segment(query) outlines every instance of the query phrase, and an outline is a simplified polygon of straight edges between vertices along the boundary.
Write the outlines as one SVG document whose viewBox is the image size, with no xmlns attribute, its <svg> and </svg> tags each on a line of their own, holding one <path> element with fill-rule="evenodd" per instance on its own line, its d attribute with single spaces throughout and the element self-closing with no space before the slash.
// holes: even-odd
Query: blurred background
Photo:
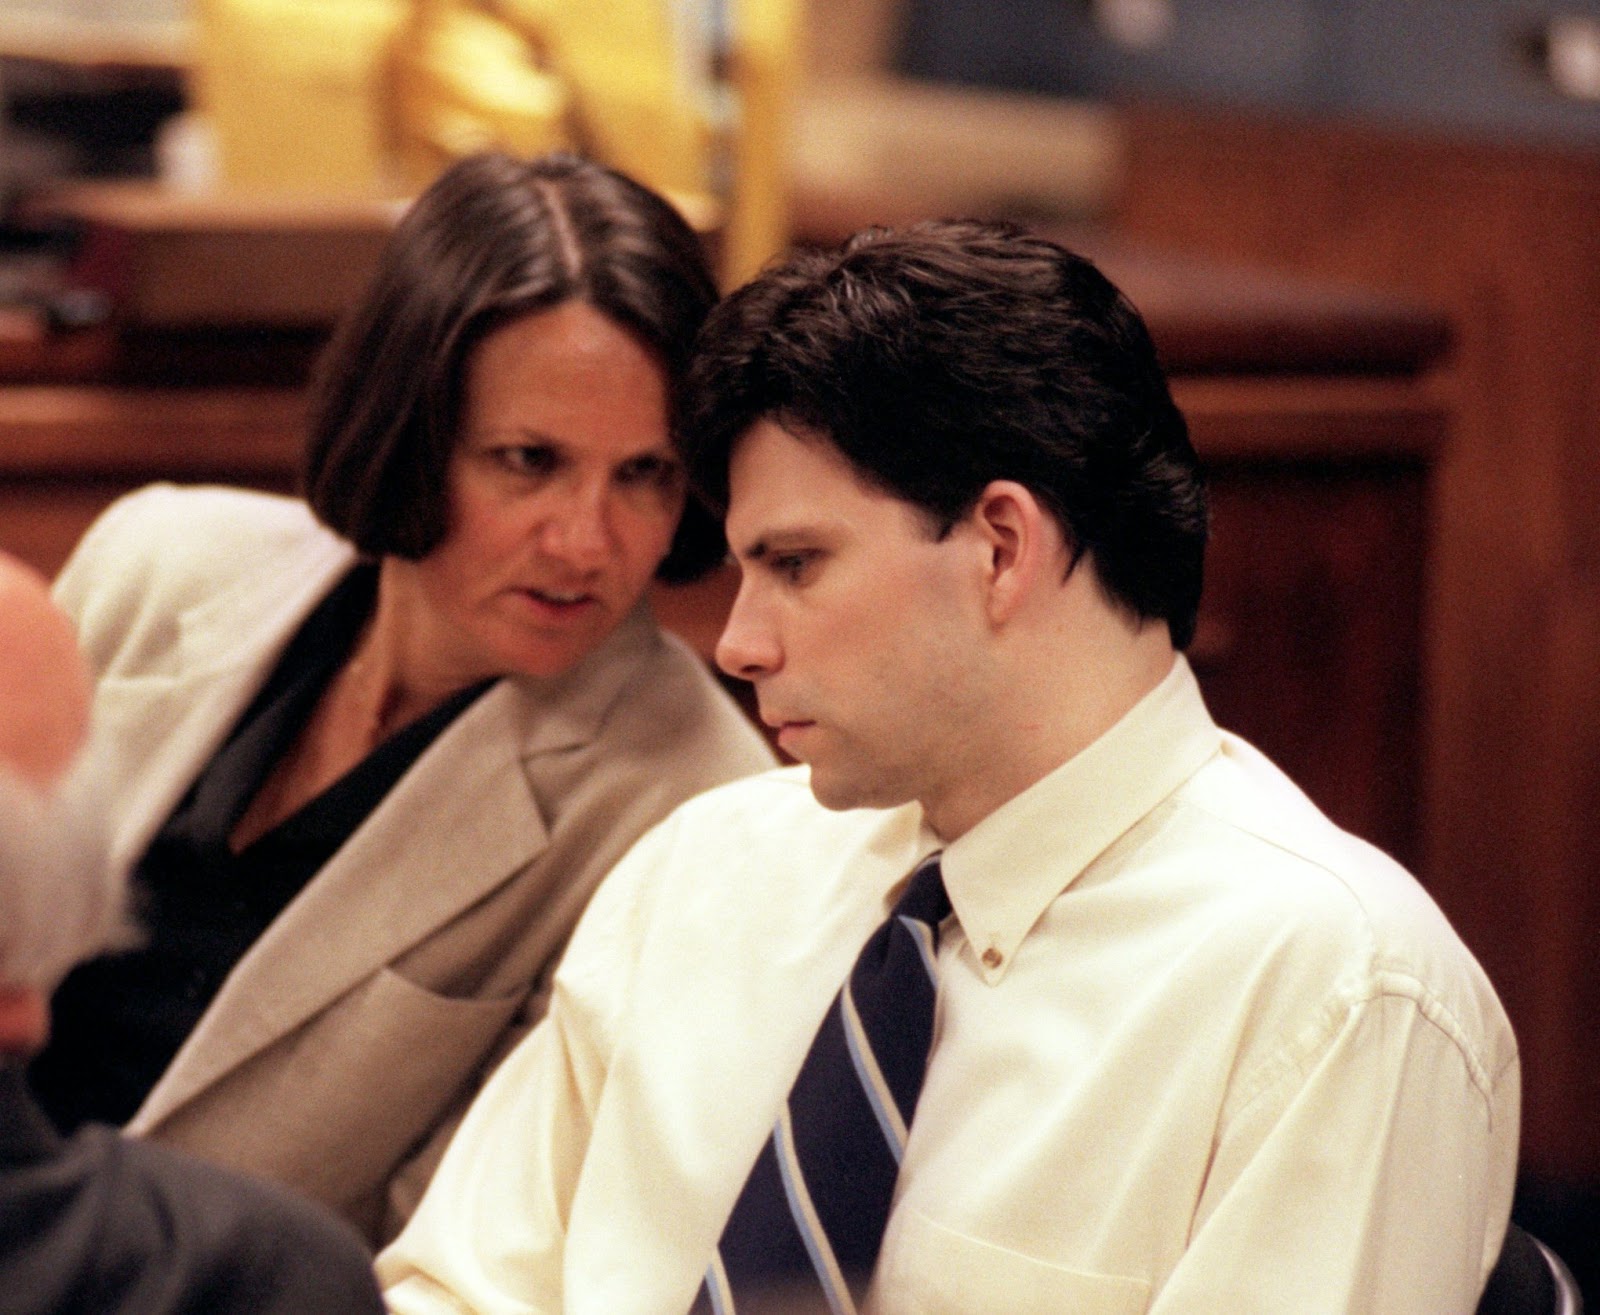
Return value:
<svg viewBox="0 0 1600 1315">
<path fill-rule="evenodd" d="M 1219 720 L 1263 745 L 1337 819 L 1414 867 L 1498 984 L 1523 1045 L 1525 1093 L 1519 1220 L 1560 1250 L 1600 1303 L 1600 272 L 1600 4 L 1595 0 L 476 0 L 5 0 L 0 10 L 0 545 L 53 571 L 92 514 L 120 490 L 154 477 L 293 487 L 305 372 L 406 199 L 452 157 L 493 143 L 528 152 L 563 146 L 594 154 L 669 192 L 706 236 L 730 285 L 790 242 L 831 241 L 865 224 L 957 213 L 1013 217 L 1061 237 L 1096 258 L 1146 312 L 1213 480 L 1216 528 L 1195 664 Z M 727 578 L 657 597 L 662 616 L 707 651 L 727 597 Z"/>
</svg>

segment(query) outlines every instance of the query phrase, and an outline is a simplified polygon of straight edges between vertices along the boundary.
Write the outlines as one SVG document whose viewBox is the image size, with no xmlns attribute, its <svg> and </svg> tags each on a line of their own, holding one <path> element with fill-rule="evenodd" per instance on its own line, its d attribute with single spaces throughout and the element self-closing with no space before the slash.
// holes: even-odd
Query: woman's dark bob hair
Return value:
<svg viewBox="0 0 1600 1315">
<path fill-rule="evenodd" d="M 469 354 L 489 332 L 515 319 L 577 299 L 602 312 L 652 350 L 665 371 L 674 410 L 694 339 L 717 294 L 699 238 L 667 202 L 621 174 L 575 156 L 557 154 L 528 162 L 491 152 L 461 160 L 438 178 L 397 225 L 366 295 L 340 326 L 319 365 L 313 389 L 303 480 L 306 497 L 319 518 L 369 557 L 423 558 L 444 539 L 448 520 L 448 465 L 456 445 Z M 725 556 L 721 525 L 692 494 L 658 578 L 682 582 L 702 575 Z"/>
</svg>

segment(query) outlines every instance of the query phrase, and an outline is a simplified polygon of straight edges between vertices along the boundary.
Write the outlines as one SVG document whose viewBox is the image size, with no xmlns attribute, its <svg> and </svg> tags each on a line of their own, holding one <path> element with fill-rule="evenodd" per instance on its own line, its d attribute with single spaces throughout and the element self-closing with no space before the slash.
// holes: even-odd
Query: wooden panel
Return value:
<svg viewBox="0 0 1600 1315">
<path fill-rule="evenodd" d="M 1600 360 L 1600 153 L 1413 138 L 1369 128 L 1137 106 L 1127 116 L 1128 176 L 1118 223 L 1130 239 L 1423 297 L 1451 312 L 1458 337 L 1452 378 L 1458 419 L 1435 478 L 1425 655 L 1427 679 L 1423 875 L 1500 989 L 1520 1035 L 1525 1073 L 1524 1165 L 1553 1179 L 1600 1181 L 1600 1033 L 1593 1026 L 1600 983 L 1600 703 L 1594 689 L 1600 666 Z"/>
<path fill-rule="evenodd" d="M 1444 453 L 1450 402 L 1432 380 L 1349 378 L 1200 378 L 1181 376 L 1171 379 L 1173 396 L 1188 420 L 1192 440 L 1208 464 L 1224 459 L 1431 461 Z"/>
<path fill-rule="evenodd" d="M 103 508 L 129 487 L 120 481 L 76 480 L 66 484 L 49 481 L 13 481 L 0 478 L 0 548 L 28 562 L 48 576 L 53 576 L 65 561 L 82 533 Z"/>
<path fill-rule="evenodd" d="M 1425 472 L 1420 464 L 1226 463 L 1212 470 L 1213 539 L 1208 551 L 1207 588 L 1192 660 L 1215 718 L 1265 751 L 1336 821 L 1414 867 L 1419 850 L 1419 692 L 1418 650 Z"/>
<path fill-rule="evenodd" d="M 144 329 L 189 329 L 221 325 L 284 329 L 327 328 L 356 301 L 370 280 L 391 230 L 410 202 L 405 198 L 340 197 L 231 190 L 194 194 L 139 179 L 65 185 L 29 200 L 29 210 L 42 216 L 68 219 L 84 225 L 89 237 L 73 264 L 76 281 L 109 293 L 122 323 Z M 722 214 L 715 202 L 700 194 L 668 193 L 668 198 L 716 256 L 722 236 Z"/>
<path fill-rule="evenodd" d="M 1046 230 L 1071 248 L 1092 259 L 1137 307 L 1149 326 L 1168 374 L 1414 374 L 1432 363 L 1449 344 L 1449 321 L 1423 300 L 1348 285 L 1295 278 L 1257 266 L 1198 260 L 1172 251 L 1133 246 L 1100 230 Z"/>
<path fill-rule="evenodd" d="M 235 483 L 280 491 L 293 489 L 302 441 L 303 396 L 300 390 L 256 389 L 214 390 L 14 386 L 0 388 L 0 548 L 18 555 L 48 574 L 56 572 L 87 525 L 115 496 L 152 480 Z"/>
<path fill-rule="evenodd" d="M 141 325 L 180 326 L 235 323 L 245 307 L 254 326 L 326 325 L 337 318 L 362 293 L 404 203 L 398 201 L 220 193 L 190 195 L 140 181 L 74 185 L 33 203 L 41 211 L 69 216 L 87 226 L 90 240 L 78 259 L 78 277 L 111 294 L 123 321 Z"/>
<path fill-rule="evenodd" d="M 1032 225 L 1040 232 L 1094 261 L 1136 306 L 1148 325 L 1168 374 L 1415 374 L 1431 364 L 1449 344 L 1449 320 L 1424 299 L 1350 284 L 1307 279 L 1256 265 L 1205 259 L 1119 236 L 1102 228 L 1053 222 Z M 797 196 L 797 239 L 830 246 L 871 223 L 904 226 L 947 211 L 923 193 L 832 186 L 826 190 Z"/>
<path fill-rule="evenodd" d="M 1333 819 L 1414 867 L 1421 850 L 1421 622 L 1429 466 L 1446 433 L 1446 414 L 1411 382 L 1359 380 L 1177 380 L 1173 388 L 1208 472 L 1213 522 L 1200 622 L 1191 658 L 1217 721 L 1266 751 Z"/>
</svg>

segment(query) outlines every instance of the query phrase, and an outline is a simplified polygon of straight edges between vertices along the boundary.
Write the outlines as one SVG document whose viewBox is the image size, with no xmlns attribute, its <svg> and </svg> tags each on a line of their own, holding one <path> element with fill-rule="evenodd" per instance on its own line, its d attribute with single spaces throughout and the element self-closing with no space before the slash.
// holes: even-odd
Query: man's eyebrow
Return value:
<svg viewBox="0 0 1600 1315">
<path fill-rule="evenodd" d="M 819 532 L 814 527 L 801 525 L 781 528 L 764 533 L 747 547 L 735 550 L 736 555 L 749 562 L 759 562 L 788 547 L 799 545 L 808 545 L 818 538 Z"/>
</svg>

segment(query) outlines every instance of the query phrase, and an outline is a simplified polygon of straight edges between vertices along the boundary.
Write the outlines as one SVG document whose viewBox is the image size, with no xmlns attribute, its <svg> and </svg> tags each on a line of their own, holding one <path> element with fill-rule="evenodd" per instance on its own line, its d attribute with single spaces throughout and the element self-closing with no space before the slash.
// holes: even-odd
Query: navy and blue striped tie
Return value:
<svg viewBox="0 0 1600 1315">
<path fill-rule="evenodd" d="M 778 1118 L 731 1213 L 694 1309 L 736 1315 L 780 1291 L 797 1307 L 806 1293 L 821 1294 L 833 1315 L 853 1315 L 856 1300 L 872 1272 L 888 1218 L 902 1154 L 923 1081 L 933 1034 L 938 926 L 951 909 L 936 854 L 919 866 L 887 920 L 870 937 L 823 1021 Z"/>
</svg>

